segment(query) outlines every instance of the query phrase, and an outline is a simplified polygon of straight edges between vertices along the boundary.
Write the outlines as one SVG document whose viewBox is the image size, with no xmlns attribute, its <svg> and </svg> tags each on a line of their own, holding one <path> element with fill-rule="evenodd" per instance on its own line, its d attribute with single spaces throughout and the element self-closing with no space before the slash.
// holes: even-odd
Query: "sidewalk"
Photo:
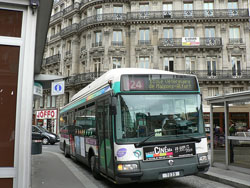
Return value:
<svg viewBox="0 0 250 188">
<path fill-rule="evenodd" d="M 237 188 L 250 188 L 250 174 L 246 174 L 238 172 L 231 170 L 226 170 L 219 168 L 214 167 L 210 167 L 208 172 L 207 172 L 203 174 L 199 174 L 198 176 L 215 181 L 229 185 L 233 186 Z"/>
<path fill-rule="evenodd" d="M 198 176 L 211 180 L 219 182 L 236 187 L 237 188 L 250 188 L 250 173 L 248 173 L 249 174 L 239 172 L 232 170 L 226 170 L 222 168 L 215 167 L 211 167 L 210 165 L 208 172 L 207 172 L 203 174 L 199 174 Z M 209 160 L 211 161 L 211 150 L 209 150 L 208 155 Z M 248 171 L 250 172 L 250 170 Z"/>
<path fill-rule="evenodd" d="M 100 187 L 92 181 L 93 177 L 92 177 L 91 173 L 84 173 L 79 171 L 76 167 L 77 166 L 74 162 L 70 160 L 66 160 L 62 154 L 50 152 L 51 151 L 43 151 L 42 155 L 32 156 L 32 188 L 50 188 L 48 187 L 59 188 L 65 187 L 80 188 L 88 187 L 95 188 Z M 250 174 L 246 174 L 234 171 L 235 170 L 225 170 L 220 168 L 214 167 L 210 167 L 208 172 L 202 174 L 198 174 L 198 176 L 203 178 L 222 183 L 238 188 L 250 188 Z M 60 180 L 59 182 L 55 180 Z"/>
</svg>

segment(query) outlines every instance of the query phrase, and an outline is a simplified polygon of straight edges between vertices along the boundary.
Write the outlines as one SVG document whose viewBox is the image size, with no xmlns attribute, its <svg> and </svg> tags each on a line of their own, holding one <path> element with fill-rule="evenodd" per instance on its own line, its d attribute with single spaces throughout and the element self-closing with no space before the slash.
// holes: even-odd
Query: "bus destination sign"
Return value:
<svg viewBox="0 0 250 188">
<path fill-rule="evenodd" d="M 123 75 L 121 79 L 121 90 L 124 91 L 196 91 L 198 90 L 197 81 L 195 77 L 194 76 L 178 75 Z"/>
<path fill-rule="evenodd" d="M 189 79 L 181 79 L 175 78 L 177 79 L 161 79 L 149 80 L 149 90 L 193 90 L 193 88 L 192 81 Z"/>
</svg>

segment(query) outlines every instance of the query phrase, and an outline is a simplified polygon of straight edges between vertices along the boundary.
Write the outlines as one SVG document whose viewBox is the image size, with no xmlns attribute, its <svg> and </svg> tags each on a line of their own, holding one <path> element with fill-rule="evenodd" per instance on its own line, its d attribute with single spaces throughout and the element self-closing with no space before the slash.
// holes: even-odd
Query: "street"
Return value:
<svg viewBox="0 0 250 188">
<path fill-rule="evenodd" d="M 59 148 L 58 144 L 53 145 L 49 145 L 43 146 L 43 151 L 41 155 L 32 155 L 32 188 L 46 188 L 50 187 L 57 188 L 83 188 L 81 187 L 90 188 L 108 188 L 127 187 L 128 185 L 117 185 L 103 178 L 99 180 L 94 179 L 91 173 L 89 168 L 69 158 L 65 158 L 62 152 Z M 233 187 L 221 183 L 205 179 L 200 177 L 194 176 L 187 176 L 189 177 L 184 177 L 166 180 L 158 182 L 144 183 L 137 183 L 129 184 L 129 188 L 130 187 L 138 187 L 138 186 L 147 188 L 158 187 L 165 188 L 163 187 L 174 188 L 228 188 Z"/>
</svg>

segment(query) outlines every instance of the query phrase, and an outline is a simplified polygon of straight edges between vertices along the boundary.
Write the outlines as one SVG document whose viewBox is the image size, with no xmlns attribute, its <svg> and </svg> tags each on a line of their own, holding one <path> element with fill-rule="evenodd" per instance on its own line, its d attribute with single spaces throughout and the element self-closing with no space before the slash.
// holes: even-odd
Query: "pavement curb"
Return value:
<svg viewBox="0 0 250 188">
<path fill-rule="evenodd" d="M 250 186 L 243 183 L 237 182 L 227 179 L 223 178 L 213 175 L 212 175 L 208 173 L 203 173 L 205 174 L 199 173 L 197 176 L 207 179 L 218 182 L 226 184 L 232 186 L 239 188 L 249 188 Z"/>
</svg>

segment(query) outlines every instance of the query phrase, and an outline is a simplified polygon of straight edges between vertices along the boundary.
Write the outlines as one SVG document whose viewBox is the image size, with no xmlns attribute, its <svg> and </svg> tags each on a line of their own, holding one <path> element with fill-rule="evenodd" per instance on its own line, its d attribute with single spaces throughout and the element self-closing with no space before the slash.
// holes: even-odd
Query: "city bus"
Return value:
<svg viewBox="0 0 250 188">
<path fill-rule="evenodd" d="M 61 128 L 61 134 L 60 147 L 66 157 L 70 157 L 89 166 L 95 178 L 103 176 L 117 184 L 121 184 L 135 182 L 144 182 L 162 180 L 169 178 L 186 176 L 208 171 L 209 165 L 207 141 L 203 118 L 201 94 L 196 76 L 192 75 L 181 74 L 160 70 L 132 68 L 122 68 L 110 70 L 74 95 L 69 103 L 60 110 L 60 115 L 59 119 Z"/>
</svg>

